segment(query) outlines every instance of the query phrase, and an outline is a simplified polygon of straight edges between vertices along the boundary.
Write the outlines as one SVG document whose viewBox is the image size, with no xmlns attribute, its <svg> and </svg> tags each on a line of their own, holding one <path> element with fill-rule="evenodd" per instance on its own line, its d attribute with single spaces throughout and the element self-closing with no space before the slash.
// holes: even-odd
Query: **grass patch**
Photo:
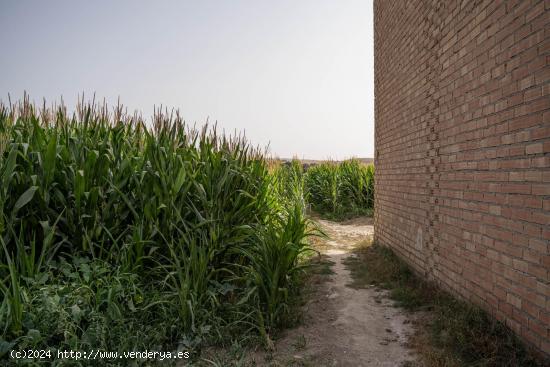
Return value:
<svg viewBox="0 0 550 367">
<path fill-rule="evenodd" d="M 330 260 L 328 256 L 324 255 L 320 255 L 319 258 L 312 262 L 311 267 L 312 265 L 311 272 L 312 274 L 321 275 L 330 275 L 334 274 L 334 270 L 333 272 L 332 267 L 334 264 L 334 262 Z"/>
<path fill-rule="evenodd" d="M 372 217 L 374 214 L 374 208 L 365 208 L 355 207 L 347 211 L 339 211 L 335 212 L 327 211 L 314 211 L 318 216 L 323 219 L 336 222 L 341 222 L 359 217 Z"/>
<path fill-rule="evenodd" d="M 391 298 L 400 306 L 412 311 L 429 310 L 426 317 L 421 317 L 417 334 L 412 343 L 419 351 L 426 366 L 482 366 L 487 367 L 542 366 L 535 356 L 529 353 L 522 343 L 508 327 L 493 318 L 480 308 L 459 300 L 416 276 L 409 267 L 389 249 L 375 244 L 371 246 L 358 248 L 353 256 L 344 262 L 351 272 L 353 280 L 350 287 L 361 288 L 374 285 L 388 290 Z"/>
<path fill-rule="evenodd" d="M 295 327 L 301 324 L 303 320 L 303 306 L 311 299 L 317 285 L 326 281 L 330 275 L 334 274 L 332 267 L 335 263 L 330 261 L 328 256 L 319 254 L 311 257 L 304 260 L 304 266 L 306 269 L 296 281 L 295 286 L 288 302 L 289 308 L 281 322 L 285 329 Z M 279 328 L 274 330 L 273 338 L 279 338 L 279 332 L 283 328 Z"/>
<path fill-rule="evenodd" d="M 304 335 L 299 335 L 295 340 L 292 345 L 296 351 L 299 351 L 305 349 L 307 343 L 306 339 Z"/>
</svg>

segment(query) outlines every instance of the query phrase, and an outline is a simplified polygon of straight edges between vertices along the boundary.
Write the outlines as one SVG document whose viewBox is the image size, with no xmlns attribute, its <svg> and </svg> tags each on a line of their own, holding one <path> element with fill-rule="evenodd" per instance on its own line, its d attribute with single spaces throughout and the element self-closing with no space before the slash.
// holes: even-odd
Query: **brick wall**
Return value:
<svg viewBox="0 0 550 367">
<path fill-rule="evenodd" d="M 487 309 L 538 350 L 550 356 L 550 0 L 498 1 L 374 0 L 375 44 L 375 114 L 376 158 L 375 238 L 377 242 L 391 247 L 418 271 L 444 288 Z"/>
</svg>

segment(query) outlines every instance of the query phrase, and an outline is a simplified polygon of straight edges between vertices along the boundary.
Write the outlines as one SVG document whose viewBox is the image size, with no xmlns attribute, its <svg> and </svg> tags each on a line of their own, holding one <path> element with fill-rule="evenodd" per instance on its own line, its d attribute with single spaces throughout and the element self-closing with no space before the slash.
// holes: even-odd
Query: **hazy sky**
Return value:
<svg viewBox="0 0 550 367">
<path fill-rule="evenodd" d="M 130 110 L 139 109 L 146 117 L 152 113 L 153 104 L 179 108 L 186 121 L 202 123 L 209 119 L 228 131 L 243 130 L 255 144 L 270 145 L 272 154 L 282 157 L 321 158 L 372 157 L 374 148 L 373 43 L 372 0 L 335 0 L 119 1 L 48 1 L 0 0 L 0 42 L 3 50 L 0 59 L 0 99 L 6 101 L 9 92 L 13 99 L 20 98 L 25 89 L 37 103 L 44 97 L 50 102 L 62 96 L 69 106 L 73 106 L 78 94 L 84 92 L 86 96 L 105 97 L 110 104 L 119 98 Z"/>
</svg>

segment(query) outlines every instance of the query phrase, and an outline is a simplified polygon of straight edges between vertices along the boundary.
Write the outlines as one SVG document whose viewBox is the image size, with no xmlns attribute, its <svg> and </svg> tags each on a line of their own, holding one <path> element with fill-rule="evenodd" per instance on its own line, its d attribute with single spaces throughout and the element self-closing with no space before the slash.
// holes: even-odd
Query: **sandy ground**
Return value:
<svg viewBox="0 0 550 367">
<path fill-rule="evenodd" d="M 393 302 L 386 297 L 384 292 L 374 288 L 362 289 L 355 289 L 348 286 L 351 281 L 351 274 L 342 261 L 349 256 L 354 256 L 350 252 L 357 244 L 372 238 L 374 228 L 371 218 L 360 218 L 354 220 L 338 223 L 322 220 L 316 220 L 328 236 L 328 240 L 318 241 L 318 248 L 334 263 L 332 267 L 333 272 L 328 281 L 323 282 L 315 287 L 313 295 L 305 306 L 304 320 L 300 326 L 286 331 L 275 343 L 275 351 L 268 360 L 261 361 L 256 360 L 257 365 L 276 366 L 401 366 L 415 359 L 412 351 L 406 347 L 408 336 L 414 334 L 406 312 L 392 306 Z"/>
</svg>

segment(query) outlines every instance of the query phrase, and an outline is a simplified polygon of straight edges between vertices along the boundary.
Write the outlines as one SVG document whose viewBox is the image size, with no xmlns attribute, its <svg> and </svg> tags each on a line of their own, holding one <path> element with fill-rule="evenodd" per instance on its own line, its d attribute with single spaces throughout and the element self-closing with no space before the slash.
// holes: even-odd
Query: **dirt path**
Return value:
<svg viewBox="0 0 550 367">
<path fill-rule="evenodd" d="M 301 326 L 287 331 L 276 343 L 275 359 L 268 365 L 297 366 L 402 366 L 406 362 L 414 359 L 410 349 L 406 347 L 407 338 L 413 331 L 405 313 L 401 310 L 393 307 L 392 302 L 381 291 L 374 288 L 356 289 L 347 286 L 352 281 L 350 273 L 342 261 L 350 256 L 354 256 L 350 252 L 359 242 L 372 240 L 373 230 L 372 218 L 361 218 L 342 223 L 317 220 L 330 239 L 318 242 L 317 246 L 333 263 L 332 269 L 333 273 L 328 280 L 317 286 L 311 299 L 306 305 L 305 318 Z"/>
</svg>

